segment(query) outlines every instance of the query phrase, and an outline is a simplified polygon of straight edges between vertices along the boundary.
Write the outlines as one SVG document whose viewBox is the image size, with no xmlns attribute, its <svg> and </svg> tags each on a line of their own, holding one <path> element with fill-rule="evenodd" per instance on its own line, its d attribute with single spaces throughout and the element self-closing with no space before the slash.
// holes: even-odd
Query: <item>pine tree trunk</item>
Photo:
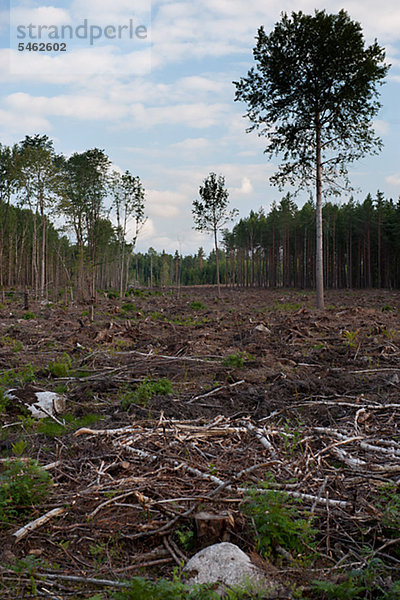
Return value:
<svg viewBox="0 0 400 600">
<path fill-rule="evenodd" d="M 220 284 L 219 265 L 218 249 L 217 238 L 217 230 L 215 226 L 214 229 L 214 240 L 215 244 L 216 260 L 216 273 L 217 279 L 218 297 L 222 296 L 221 295 Z"/>
<path fill-rule="evenodd" d="M 318 112 L 316 115 L 316 299 L 317 309 L 324 310 L 324 291 L 323 268 L 323 233 L 322 210 L 322 177 L 321 154 L 321 133 L 320 116 Z"/>
</svg>

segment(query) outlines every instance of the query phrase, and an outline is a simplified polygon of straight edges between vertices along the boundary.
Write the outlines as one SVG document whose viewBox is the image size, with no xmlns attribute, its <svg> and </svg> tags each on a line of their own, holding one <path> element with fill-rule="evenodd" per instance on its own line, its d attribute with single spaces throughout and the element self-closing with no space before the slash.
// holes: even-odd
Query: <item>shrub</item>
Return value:
<svg viewBox="0 0 400 600">
<path fill-rule="evenodd" d="M 385 485 L 380 489 L 376 504 L 377 508 L 382 512 L 382 518 L 381 522 L 386 534 L 393 538 L 397 538 L 400 537 L 400 494 L 397 490 L 396 485 L 390 483 Z"/>
<path fill-rule="evenodd" d="M 243 352 L 239 351 L 238 353 L 230 355 L 224 358 L 223 363 L 224 367 L 229 367 L 240 368 L 244 366 L 246 360 L 251 360 L 252 356 L 246 352 Z"/>
<path fill-rule="evenodd" d="M 48 369 L 49 373 L 53 376 L 59 378 L 68 376 L 70 372 L 72 364 L 72 360 L 70 356 L 65 352 L 60 359 L 49 362 Z"/>
<path fill-rule="evenodd" d="M 190 304 L 190 308 L 193 310 L 202 310 L 208 308 L 200 301 L 192 301 Z"/>
<path fill-rule="evenodd" d="M 0 477 L 0 525 L 14 520 L 22 514 L 29 512 L 33 506 L 39 503 L 46 498 L 52 483 L 50 475 L 40 467 L 36 461 L 30 460 L 26 462 L 18 461 L 6 461 L 4 464 L 4 470 Z"/>
<path fill-rule="evenodd" d="M 270 556 L 279 546 L 296 555 L 301 554 L 313 541 L 316 531 L 312 529 L 310 521 L 300 514 L 298 507 L 286 493 L 274 490 L 261 491 L 249 489 L 242 511 L 251 518 L 256 528 L 256 536 L 257 548 L 263 555 Z M 264 487 L 269 485 L 265 482 Z"/>
<path fill-rule="evenodd" d="M 37 432 L 48 437 L 53 437 L 62 435 L 76 430 L 81 427 L 86 427 L 94 424 L 103 419 L 102 415 L 90 413 L 84 416 L 76 418 L 73 414 L 64 414 L 63 417 L 64 425 L 60 424 L 49 418 L 45 418 L 40 420 L 37 426 Z"/>
<path fill-rule="evenodd" d="M 32 320 L 36 318 L 36 314 L 28 310 L 22 316 L 23 319 L 28 320 Z"/>
<path fill-rule="evenodd" d="M 156 395 L 170 395 L 173 391 L 172 384 L 169 379 L 164 378 L 156 380 L 149 380 L 147 377 L 134 391 L 129 389 L 122 390 L 121 395 L 121 407 L 125 410 L 127 410 L 131 404 L 138 404 L 144 406 Z"/>
<path fill-rule="evenodd" d="M 132 312 L 136 310 L 136 307 L 134 303 L 130 302 L 126 302 L 121 306 L 121 310 L 126 313 L 127 312 Z"/>
<path fill-rule="evenodd" d="M 113 290 L 108 292 L 107 293 L 107 298 L 110 299 L 115 299 L 119 298 L 119 292 Z"/>
<path fill-rule="evenodd" d="M 175 575 L 172 581 L 164 579 L 154 582 L 143 577 L 136 577 L 131 581 L 128 589 L 116 592 L 111 596 L 116 600 L 218 600 L 221 598 L 228 600 L 261 600 L 264 598 L 271 598 L 270 590 L 264 592 L 246 591 L 246 588 L 236 586 L 227 588 L 222 595 L 214 589 L 219 586 L 212 584 L 206 584 L 190 586 L 184 583 L 179 576 Z"/>
</svg>

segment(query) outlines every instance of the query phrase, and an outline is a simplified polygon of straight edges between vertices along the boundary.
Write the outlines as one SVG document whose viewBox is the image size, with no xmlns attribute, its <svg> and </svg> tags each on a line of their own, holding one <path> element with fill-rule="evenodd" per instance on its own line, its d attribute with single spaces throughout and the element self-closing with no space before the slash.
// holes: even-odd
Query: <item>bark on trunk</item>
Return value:
<svg viewBox="0 0 400 600">
<path fill-rule="evenodd" d="M 321 154 L 321 129 L 319 112 L 316 115 L 316 299 L 317 309 L 324 309 L 324 292 L 323 269 L 323 235 L 322 212 L 322 177 Z"/>
<path fill-rule="evenodd" d="M 218 297 L 222 296 L 221 295 L 220 284 L 219 265 L 218 249 L 217 238 L 217 230 L 218 229 L 214 228 L 214 238 L 216 257 L 216 273 L 217 279 Z"/>
</svg>

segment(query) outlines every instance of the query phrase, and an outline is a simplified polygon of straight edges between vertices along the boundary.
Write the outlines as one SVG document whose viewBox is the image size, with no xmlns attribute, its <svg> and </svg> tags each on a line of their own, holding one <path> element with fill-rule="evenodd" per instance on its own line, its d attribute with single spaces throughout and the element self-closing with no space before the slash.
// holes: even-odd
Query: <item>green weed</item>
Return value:
<svg viewBox="0 0 400 600">
<path fill-rule="evenodd" d="M 130 583 L 128 589 L 116 592 L 111 596 L 115 600 L 218 600 L 222 598 L 226 600 L 261 600 L 270 596 L 271 590 L 263 592 L 261 591 L 247 591 L 245 586 L 240 587 L 238 586 L 227 588 L 222 595 L 216 591 L 218 584 L 206 584 L 191 586 L 190 587 L 184 582 L 180 576 L 175 574 L 172 581 L 161 579 L 155 582 L 142 577 L 135 577 Z"/>
<path fill-rule="evenodd" d="M 379 491 L 379 493 L 375 503 L 376 507 L 381 511 L 382 515 L 381 523 L 387 534 L 388 535 L 393 538 L 400 538 L 400 494 L 395 485 L 390 483 L 383 486 Z"/>
<path fill-rule="evenodd" d="M 179 542 L 183 548 L 187 551 L 188 551 L 192 550 L 194 541 L 194 534 L 193 530 L 183 526 L 183 527 L 177 530 L 175 530 L 175 534 L 179 541 Z"/>
<path fill-rule="evenodd" d="M 173 393 L 172 383 L 167 378 L 162 378 L 154 381 L 147 378 L 134 390 L 127 388 L 122 389 L 120 393 L 120 403 L 123 410 L 127 410 L 132 404 L 138 404 L 144 406 L 156 395 L 162 395 L 166 396 Z"/>
<path fill-rule="evenodd" d="M 299 310 L 302 306 L 302 304 L 298 303 L 281 302 L 275 301 L 274 304 L 275 309 L 277 309 L 284 312 L 290 312 Z"/>
<path fill-rule="evenodd" d="M 313 588 L 317 591 L 322 593 L 324 598 L 331 600 L 353 600 L 361 597 L 358 595 L 366 589 L 357 583 L 351 575 L 346 580 L 340 583 L 335 583 L 327 581 L 315 581 L 313 584 Z"/>
<path fill-rule="evenodd" d="M 27 320 L 31 320 L 36 319 L 36 317 L 35 313 L 32 312 L 28 310 L 27 312 L 26 310 L 22 316 L 23 319 Z"/>
<path fill-rule="evenodd" d="M 190 304 L 190 308 L 193 310 L 202 310 L 208 308 L 200 301 L 192 301 Z"/>
<path fill-rule="evenodd" d="M 131 302 L 126 302 L 121 306 L 121 310 L 125 313 L 129 312 L 133 312 L 137 310 L 135 304 L 134 304 Z"/>
<path fill-rule="evenodd" d="M 21 368 L 15 370 L 15 381 L 21 385 L 25 385 L 25 384 L 34 382 L 36 378 L 37 374 L 37 370 L 35 366 L 30 363 L 28 363 Z"/>
<path fill-rule="evenodd" d="M 344 573 L 341 577 L 342 581 L 313 581 L 313 589 L 322 593 L 322 600 L 398 600 L 400 592 L 400 580 L 393 581 L 385 564 L 379 559 L 376 558 L 369 561 L 363 569 L 352 570 L 348 573 Z"/>
<path fill-rule="evenodd" d="M 107 292 L 107 298 L 110 299 L 115 299 L 119 298 L 119 292 L 114 290 L 110 290 L 112 291 Z"/>
<path fill-rule="evenodd" d="M 253 520 L 256 530 L 256 544 L 257 550 L 267 557 L 275 553 L 277 548 L 281 547 L 298 557 L 305 553 L 310 553 L 309 547 L 312 546 L 316 531 L 311 527 L 310 519 L 306 517 L 304 511 L 300 511 L 298 507 L 299 502 L 293 500 L 284 492 L 268 489 L 268 481 L 261 484 L 265 489 L 265 493 L 250 488 L 244 502 L 242 511 Z"/>
<path fill-rule="evenodd" d="M 18 461 L 6 461 L 4 464 L 4 470 L 0 476 L 0 527 L 5 524 L 14 521 L 22 515 L 29 513 L 34 506 L 44 500 L 47 496 L 52 483 L 50 475 L 40 467 L 36 461 L 31 460 L 24 462 Z"/>
<path fill-rule="evenodd" d="M 62 357 L 53 361 L 49 362 L 47 369 L 49 373 L 54 377 L 59 378 L 67 377 L 70 373 L 72 365 L 72 359 L 67 353 L 63 353 Z"/>
<path fill-rule="evenodd" d="M 298 449 L 302 450 L 302 445 L 301 447 L 300 441 L 303 435 L 303 425 L 301 422 L 297 422 L 295 426 L 288 421 L 286 421 L 283 426 L 284 431 L 281 434 L 283 438 L 284 446 L 284 453 L 288 456 L 293 456 L 296 450 Z"/>
<path fill-rule="evenodd" d="M 28 444 L 25 440 L 21 439 L 18 440 L 12 444 L 12 450 L 14 455 L 17 456 L 22 456 L 26 449 Z"/>
<path fill-rule="evenodd" d="M 253 359 L 253 356 L 245 352 L 240 351 L 235 354 L 229 355 L 223 359 L 223 366 L 231 368 L 240 368 L 244 366 L 246 361 Z"/>
<path fill-rule="evenodd" d="M 356 345 L 356 339 L 360 332 L 360 330 L 355 331 L 351 331 L 345 330 L 343 334 L 346 340 L 347 345 L 350 347 L 355 347 Z"/>
<path fill-rule="evenodd" d="M 96 414 L 88 414 L 77 419 L 73 414 L 65 414 L 63 417 L 64 425 L 58 424 L 53 419 L 46 417 L 48 418 L 41 419 L 37 425 L 37 432 L 48 437 L 54 437 L 75 431 L 80 428 L 95 424 L 103 418 L 102 415 Z"/>
<path fill-rule="evenodd" d="M 11 351 L 16 353 L 22 351 L 23 349 L 23 344 L 18 340 L 12 338 L 12 337 L 6 335 L 0 337 L 0 344 L 5 347 L 10 347 Z"/>
<path fill-rule="evenodd" d="M 388 304 L 385 304 L 381 309 L 382 312 L 391 312 L 395 311 L 395 308 Z"/>
</svg>

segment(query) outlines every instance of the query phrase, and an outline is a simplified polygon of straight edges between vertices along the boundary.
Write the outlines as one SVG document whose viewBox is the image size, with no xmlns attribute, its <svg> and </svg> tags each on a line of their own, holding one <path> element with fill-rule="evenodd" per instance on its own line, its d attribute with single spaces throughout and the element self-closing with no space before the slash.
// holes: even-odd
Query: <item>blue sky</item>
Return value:
<svg viewBox="0 0 400 600">
<path fill-rule="evenodd" d="M 245 106 L 235 102 L 232 81 L 246 75 L 252 64 L 252 50 L 257 29 L 262 23 L 268 32 L 280 17 L 281 11 L 301 10 L 310 14 L 317 8 L 337 13 L 343 7 L 362 27 L 368 44 L 375 38 L 386 48 L 387 60 L 392 66 L 381 96 L 382 109 L 374 125 L 384 142 L 384 149 L 379 155 L 366 158 L 350 166 L 351 183 L 360 190 L 353 195 L 361 201 L 369 191 L 374 195 L 378 189 L 397 200 L 400 193 L 400 161 L 398 104 L 400 99 L 400 5 L 393 0 L 328 1 L 322 5 L 307 1 L 243 0 L 150 1 L 146 0 L 10 0 L 0 0 L 0 76 L 2 83 L 0 95 L 0 143 L 13 144 L 34 133 L 46 134 L 54 140 L 56 150 L 67 155 L 94 147 L 104 148 L 115 166 L 139 176 L 146 189 L 146 212 L 148 219 L 138 239 L 137 248 L 145 251 L 150 245 L 159 251 L 194 253 L 201 244 L 207 251 L 211 249 L 212 239 L 192 230 L 191 205 L 204 178 L 212 171 L 225 175 L 231 203 L 243 217 L 262 206 L 267 210 L 274 200 L 279 201 L 283 195 L 267 181 L 275 168 L 263 154 L 265 139 L 246 133 Z M 100 37 L 91 44 L 89 38 L 70 39 L 65 35 L 66 52 L 17 52 L 18 43 L 37 42 L 37 25 L 52 26 L 53 39 L 45 38 L 46 29 L 42 28 L 42 41 L 55 43 L 54 35 L 67 25 L 74 31 L 86 21 Z M 30 41 L 27 28 L 23 39 L 15 27 L 36 24 Z M 141 37 L 129 33 L 142 26 Z M 308 196 L 304 193 L 297 198 L 300 205 Z"/>
</svg>

